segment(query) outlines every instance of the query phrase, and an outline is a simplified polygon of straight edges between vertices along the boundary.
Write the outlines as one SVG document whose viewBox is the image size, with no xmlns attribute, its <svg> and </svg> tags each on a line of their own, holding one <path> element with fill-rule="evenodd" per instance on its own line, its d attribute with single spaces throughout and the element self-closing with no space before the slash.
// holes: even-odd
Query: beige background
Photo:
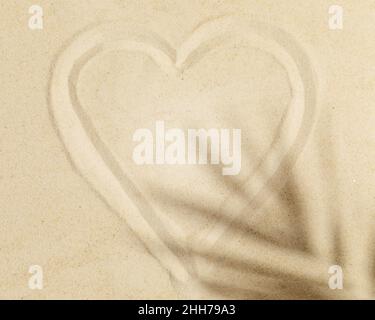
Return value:
<svg viewBox="0 0 375 320">
<path fill-rule="evenodd" d="M 293 177 L 279 193 L 280 197 L 267 204 L 261 219 L 254 228 L 253 239 L 261 241 L 263 236 L 282 248 L 291 248 L 305 254 L 329 257 L 333 264 L 341 264 L 345 269 L 345 277 L 352 285 L 347 293 L 349 298 L 373 296 L 373 240 L 375 193 L 375 107 L 375 1 L 335 1 L 344 7 L 344 29 L 334 31 L 328 29 L 328 8 L 333 2 L 324 0 L 240 1 L 137 1 L 110 0 L 106 1 L 41 0 L 37 3 L 44 8 L 44 31 L 28 30 L 28 9 L 34 2 L 5 0 L 0 6 L 0 60 L 1 82 L 0 105 L 0 298 L 37 299 L 72 298 L 76 299 L 109 298 L 132 299 L 149 298 L 168 299 L 181 297 L 164 268 L 148 252 L 122 219 L 113 213 L 82 178 L 73 170 L 50 119 L 47 102 L 48 76 L 54 59 L 65 43 L 87 26 L 114 19 L 120 19 L 152 30 L 161 35 L 176 48 L 201 21 L 227 14 L 240 13 L 273 23 L 294 36 L 314 60 L 320 88 L 319 116 L 309 140 L 293 171 Z M 219 297 L 261 298 L 313 298 L 326 296 L 304 288 L 305 279 L 294 281 L 286 279 L 286 286 L 292 281 L 291 289 L 284 290 L 282 285 L 263 288 L 257 282 L 257 289 L 244 292 L 218 287 Z M 44 290 L 28 289 L 28 267 L 34 263 L 44 268 Z M 229 270 L 217 274 L 218 282 L 225 278 L 234 283 Z M 245 241 L 242 248 L 238 243 L 237 251 L 252 249 Z M 245 267 L 240 274 L 252 274 L 251 269 Z M 250 277 L 249 288 L 257 281 Z M 327 297 L 332 298 L 332 293 L 326 287 Z"/>
</svg>

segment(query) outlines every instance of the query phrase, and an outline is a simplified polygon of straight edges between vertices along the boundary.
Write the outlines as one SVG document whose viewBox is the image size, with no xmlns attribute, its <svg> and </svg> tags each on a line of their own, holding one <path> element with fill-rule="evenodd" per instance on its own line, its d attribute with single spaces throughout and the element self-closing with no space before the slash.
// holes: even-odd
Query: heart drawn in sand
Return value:
<svg viewBox="0 0 375 320">
<path fill-rule="evenodd" d="M 230 17 L 212 20 L 199 26 L 177 50 L 173 49 L 159 36 L 120 22 L 109 23 L 93 28 L 78 35 L 70 45 L 63 49 L 59 55 L 53 70 L 50 83 L 50 102 L 53 119 L 71 161 L 81 174 L 100 195 L 112 209 L 122 216 L 133 231 L 140 237 L 147 247 L 178 280 L 185 281 L 190 278 L 190 269 L 184 258 L 184 250 L 189 250 L 183 229 L 180 225 L 161 212 L 157 212 L 129 177 L 120 165 L 106 143 L 101 139 L 84 108 L 80 105 L 77 92 L 77 80 L 83 67 L 92 59 L 102 53 L 117 51 L 137 52 L 148 55 L 166 74 L 177 75 L 186 70 L 199 55 L 205 54 L 204 47 L 218 39 L 229 37 L 237 37 L 247 42 L 253 47 L 263 51 L 270 55 L 285 69 L 291 89 L 291 102 L 283 117 L 275 139 L 252 174 L 242 186 L 249 196 L 248 203 L 244 206 L 242 196 L 234 193 L 223 203 L 230 215 L 230 221 L 239 218 L 249 206 L 256 208 L 267 196 L 269 187 L 277 187 L 283 183 L 290 167 L 302 149 L 312 126 L 316 107 L 316 90 L 313 72 L 308 58 L 295 40 L 288 34 L 278 29 L 263 24 Z M 231 224 L 213 223 L 209 230 L 199 236 L 199 241 L 208 248 L 215 245 Z M 242 209 L 231 212 L 233 207 Z"/>
</svg>

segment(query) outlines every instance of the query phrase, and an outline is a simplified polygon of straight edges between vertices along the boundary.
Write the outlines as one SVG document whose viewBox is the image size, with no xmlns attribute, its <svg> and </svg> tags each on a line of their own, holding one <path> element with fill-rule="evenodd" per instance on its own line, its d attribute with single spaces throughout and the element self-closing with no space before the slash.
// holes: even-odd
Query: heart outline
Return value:
<svg viewBox="0 0 375 320">
<path fill-rule="evenodd" d="M 101 52 L 122 49 L 146 52 L 168 73 L 177 73 L 184 69 L 186 62 L 193 52 L 203 43 L 217 35 L 222 35 L 226 32 L 238 32 L 241 37 L 244 30 L 255 30 L 258 35 L 260 30 L 267 31 L 257 39 L 277 33 L 280 39 L 286 39 L 288 46 L 295 44 L 294 52 L 304 56 L 303 50 L 291 40 L 289 35 L 280 30 L 256 22 L 240 21 L 232 17 L 212 20 L 202 25 L 175 51 L 163 40 L 154 34 L 150 33 L 154 38 L 148 38 L 142 30 L 136 31 L 120 22 L 108 23 L 82 33 L 67 47 L 59 54 L 51 75 L 49 103 L 54 124 L 66 149 L 66 152 L 77 170 L 109 206 L 126 220 L 131 229 L 140 237 L 150 251 L 171 273 L 176 279 L 185 282 L 190 278 L 193 271 L 188 263 L 184 263 L 184 252 L 186 245 L 183 238 L 175 236 L 183 232 L 174 222 L 159 213 L 154 216 L 154 211 L 115 161 L 110 151 L 95 133 L 89 119 L 79 105 L 75 87 L 80 71 L 89 60 Z M 315 83 L 312 70 L 307 64 L 298 65 L 298 61 L 286 52 L 282 54 L 283 59 L 288 59 L 292 67 L 287 74 L 301 83 L 295 89 L 293 99 L 299 98 L 294 103 L 298 106 L 301 102 L 301 95 L 304 99 L 304 109 L 302 113 L 298 108 L 291 109 L 301 118 L 296 127 L 291 123 L 283 121 L 295 129 L 290 131 L 298 137 L 290 137 L 291 144 L 287 149 L 282 162 L 288 165 L 294 160 L 302 148 L 312 127 L 316 104 Z M 209 239 L 205 243 L 208 248 L 216 244 L 225 231 L 221 229 L 204 236 Z M 285 173 L 285 165 L 281 164 L 274 166 L 270 157 L 275 172 L 267 179 L 267 184 L 282 177 Z M 167 245 L 171 242 L 179 244 L 175 247 L 182 248 L 181 252 L 172 249 Z M 126 38 L 122 32 L 119 37 L 114 31 L 127 30 Z M 261 194 L 265 187 L 260 181 L 261 189 L 257 194 Z M 288 119 L 295 120 L 295 115 L 289 113 Z M 305 92 L 305 84 L 311 87 Z M 118 42 L 109 43 L 108 38 Z M 280 44 L 281 50 L 287 50 Z M 306 101 L 310 103 L 309 107 L 305 105 Z M 304 73 L 299 72 L 303 67 Z M 270 50 L 274 50 L 271 45 Z"/>
</svg>

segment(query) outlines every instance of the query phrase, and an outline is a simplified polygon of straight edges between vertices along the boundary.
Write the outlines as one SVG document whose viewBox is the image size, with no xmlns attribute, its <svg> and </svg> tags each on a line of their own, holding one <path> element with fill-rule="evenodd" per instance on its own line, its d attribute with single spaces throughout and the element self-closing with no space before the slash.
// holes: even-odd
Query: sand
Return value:
<svg viewBox="0 0 375 320">
<path fill-rule="evenodd" d="M 374 96 L 374 7 L 371 1 L 363 0 L 360 5 L 350 1 L 339 2 L 344 10 L 343 29 L 330 30 L 329 13 L 330 1 L 286 1 L 276 4 L 260 1 L 101 1 L 38 1 L 43 11 L 43 29 L 32 30 L 28 27 L 30 2 L 26 1 L 9 1 L 1 7 L 1 62 L 2 80 L 0 130 L 0 299 L 154 299 L 215 298 L 264 299 L 370 299 L 374 297 L 373 247 L 374 169 L 375 150 L 373 146 L 375 110 L 371 106 Z M 133 133 L 140 128 L 155 128 L 155 121 L 164 121 L 169 128 L 240 128 L 242 133 L 242 164 L 240 174 L 223 177 L 220 165 L 137 165 L 132 158 L 134 148 Z M 29 285 L 29 267 L 39 265 L 43 271 L 43 288 L 33 290 Z M 330 289 L 330 268 L 337 265 L 344 271 L 343 289 Z"/>
</svg>

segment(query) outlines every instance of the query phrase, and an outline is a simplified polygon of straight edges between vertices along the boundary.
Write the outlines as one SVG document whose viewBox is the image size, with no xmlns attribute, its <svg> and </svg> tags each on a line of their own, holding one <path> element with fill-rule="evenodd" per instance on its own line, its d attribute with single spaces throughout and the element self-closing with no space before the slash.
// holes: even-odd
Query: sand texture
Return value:
<svg viewBox="0 0 375 320">
<path fill-rule="evenodd" d="M 1 3 L 0 36 L 1 41 L 0 146 L 0 299 L 374 299 L 374 293 L 375 132 L 375 32 L 375 3 L 369 0 L 354 1 L 343 0 L 338 3 L 343 10 L 343 28 L 330 28 L 330 6 L 336 4 L 326 0 L 230 1 L 40 0 L 36 5 L 43 9 L 43 29 L 29 29 L 30 1 L 9 1 Z M 241 129 L 241 169 L 237 175 L 223 175 L 222 164 L 139 164 L 134 161 L 134 132 L 141 128 L 153 129 L 162 120 L 167 129 L 178 128 L 187 133 L 190 128 Z M 43 284 L 41 289 L 30 288 L 30 265 L 43 268 Z M 343 273 L 343 289 L 330 289 L 331 266 L 339 266 Z"/>
</svg>

